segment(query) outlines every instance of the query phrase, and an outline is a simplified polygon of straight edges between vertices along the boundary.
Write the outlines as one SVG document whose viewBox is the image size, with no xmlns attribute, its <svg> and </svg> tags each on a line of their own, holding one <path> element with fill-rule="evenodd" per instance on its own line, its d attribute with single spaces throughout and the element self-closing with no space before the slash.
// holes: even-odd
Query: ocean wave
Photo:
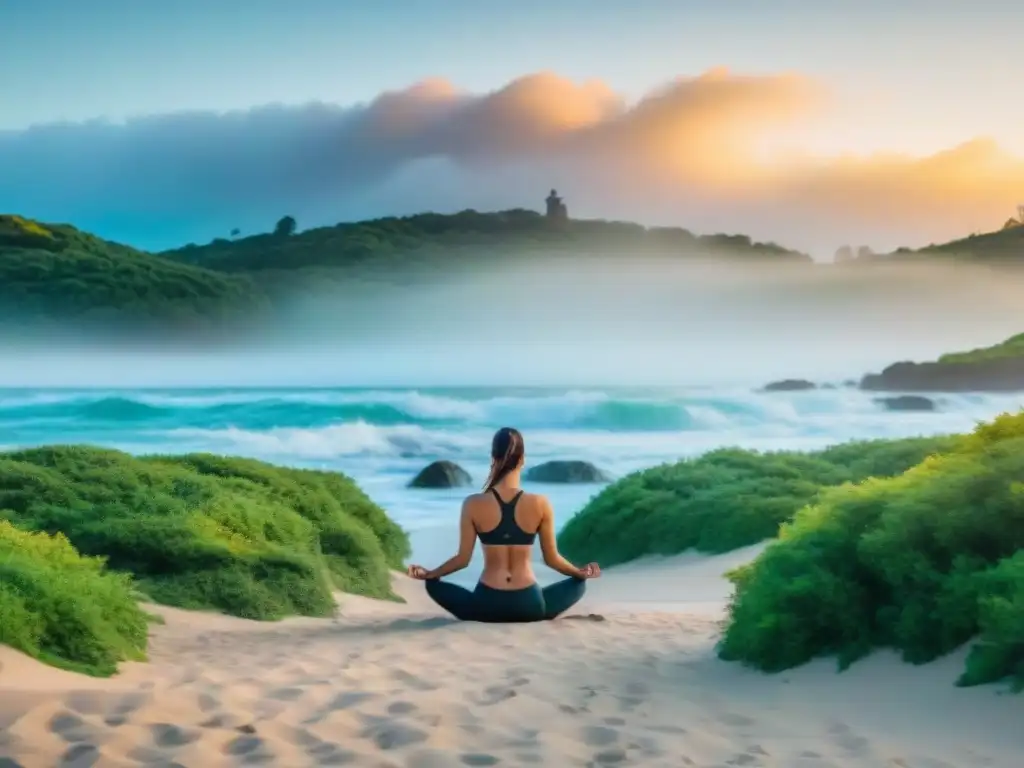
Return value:
<svg viewBox="0 0 1024 768">
<path fill-rule="evenodd" d="M 167 440 L 183 445 L 221 452 L 266 457 L 292 457 L 305 460 L 327 460 L 349 456 L 381 456 L 407 459 L 459 455 L 466 453 L 480 454 L 486 447 L 486 437 L 460 432 L 434 431 L 415 425 L 383 427 L 360 421 L 311 429 L 283 427 L 260 431 L 230 427 L 222 429 L 179 428 L 167 434 Z"/>
<path fill-rule="evenodd" d="M 774 430 L 822 433 L 836 430 L 852 420 L 941 419 L 941 414 L 892 414 L 884 412 L 870 394 L 853 389 L 823 389 L 809 392 L 768 394 L 742 390 L 715 392 L 703 390 L 632 393 L 593 390 L 517 392 L 438 392 L 411 390 L 359 390 L 84 391 L 0 392 L 0 425 L 10 429 L 29 424 L 80 431 L 89 429 L 174 430 L 235 430 L 241 433 L 270 433 L 276 430 L 340 430 L 338 434 L 363 435 L 365 444 L 381 446 L 380 437 L 371 427 L 390 428 L 388 445 L 405 451 L 400 443 L 418 430 L 451 431 L 512 425 L 527 430 L 641 433 L 682 433 Z M 940 396 L 940 411 L 985 418 L 1002 410 L 1014 410 L 1024 404 L 1024 396 L 972 395 Z"/>
</svg>

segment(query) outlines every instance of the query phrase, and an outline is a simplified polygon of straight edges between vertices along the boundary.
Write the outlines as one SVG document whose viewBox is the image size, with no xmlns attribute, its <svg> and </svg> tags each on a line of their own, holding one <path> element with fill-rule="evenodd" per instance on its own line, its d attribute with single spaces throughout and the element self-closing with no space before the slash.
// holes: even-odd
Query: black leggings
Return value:
<svg viewBox="0 0 1024 768">
<path fill-rule="evenodd" d="M 426 581 L 426 592 L 438 605 L 460 620 L 498 623 L 515 622 L 531 622 L 553 619 L 570 608 L 583 597 L 586 588 L 585 579 L 569 578 L 541 589 L 536 583 L 526 588 L 514 590 L 500 590 L 478 583 L 473 591 L 457 585 L 437 579 Z"/>
</svg>

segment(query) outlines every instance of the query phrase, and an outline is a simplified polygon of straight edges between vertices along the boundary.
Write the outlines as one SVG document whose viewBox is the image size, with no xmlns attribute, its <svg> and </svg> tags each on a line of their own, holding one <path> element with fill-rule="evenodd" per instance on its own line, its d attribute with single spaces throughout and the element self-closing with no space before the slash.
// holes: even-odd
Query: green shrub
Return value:
<svg viewBox="0 0 1024 768">
<path fill-rule="evenodd" d="M 0 508 L 13 524 L 25 529 L 64 533 L 80 553 L 104 556 L 110 568 L 133 574 L 141 590 L 156 601 L 185 608 L 212 609 L 247 618 L 274 619 L 293 614 L 320 616 L 333 612 L 332 588 L 375 597 L 396 599 L 390 586 L 390 569 L 398 567 L 409 549 L 405 534 L 347 478 L 341 475 L 281 468 L 255 461 L 203 455 L 135 457 L 115 451 L 79 446 L 57 446 L 0 454 Z"/>
<path fill-rule="evenodd" d="M 956 444 L 956 438 L 940 437 L 850 442 L 815 453 L 779 452 L 762 453 L 732 448 L 713 451 L 699 457 L 634 473 L 605 488 L 565 525 L 559 536 L 559 544 L 568 557 L 598 561 L 609 566 L 647 555 L 671 555 L 693 548 L 704 552 L 721 553 L 775 537 L 781 523 L 789 521 L 799 509 L 814 499 L 822 488 L 872 476 L 889 476 L 905 471 L 931 453 L 947 450 Z"/>
<path fill-rule="evenodd" d="M 129 575 L 105 571 L 102 559 L 79 555 L 64 536 L 25 532 L 0 519 L 0 644 L 11 646 L 31 656 L 60 667 L 96 675 L 113 675 L 120 660 L 144 660 L 147 642 L 148 617 L 136 604 Z"/>
<path fill-rule="evenodd" d="M 730 606 L 730 620 L 719 650 L 722 658 L 741 661 L 769 672 L 789 668 L 821 655 L 837 654 L 841 669 L 877 647 L 897 648 L 910 663 L 928 662 L 980 635 L 980 642 L 971 655 L 960 684 L 975 684 L 1012 676 L 1024 683 L 1024 482 L 1024 416 L 1004 416 L 981 427 L 949 453 L 929 458 L 900 476 L 845 485 L 825 491 L 814 505 L 804 508 L 756 560 L 731 574 L 737 588 Z"/>
</svg>

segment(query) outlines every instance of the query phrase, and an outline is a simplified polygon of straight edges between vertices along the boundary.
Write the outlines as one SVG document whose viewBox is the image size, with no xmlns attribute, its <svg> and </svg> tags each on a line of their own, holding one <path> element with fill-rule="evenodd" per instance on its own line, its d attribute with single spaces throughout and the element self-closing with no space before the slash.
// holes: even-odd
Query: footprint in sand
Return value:
<svg viewBox="0 0 1024 768">
<path fill-rule="evenodd" d="M 592 762 L 595 766 L 599 766 L 618 765 L 626 763 L 628 757 L 624 748 L 616 747 L 601 751 L 593 755 Z"/>
<path fill-rule="evenodd" d="M 581 741 L 588 746 L 595 747 L 605 747 L 614 744 L 619 740 L 620 734 L 616 729 L 605 726 L 584 726 L 581 730 Z"/>
<path fill-rule="evenodd" d="M 489 766 L 494 766 L 500 764 L 500 758 L 487 753 L 465 753 L 460 756 L 461 763 L 472 768 L 485 768 Z"/>
<path fill-rule="evenodd" d="M 148 768 L 172 768 L 181 765 L 168 757 L 162 750 L 149 747 L 139 747 L 132 750 L 128 753 L 128 758 Z"/>
<path fill-rule="evenodd" d="M 161 749 L 173 749 L 185 746 L 198 740 L 200 736 L 199 731 L 183 728 L 174 724 L 158 723 L 150 726 L 150 732 L 155 746 Z"/>
<path fill-rule="evenodd" d="M 415 712 L 418 708 L 414 703 L 400 700 L 389 704 L 386 711 L 391 715 L 406 715 Z"/>
<path fill-rule="evenodd" d="M 100 754 L 98 749 L 94 744 L 86 743 L 80 743 L 73 746 L 65 752 L 58 764 L 59 768 L 90 768 L 98 762 L 100 758 Z"/>
<path fill-rule="evenodd" d="M 240 735 L 224 746 L 223 751 L 228 756 L 239 758 L 241 763 L 245 765 L 272 764 L 276 761 L 276 757 L 270 749 L 265 740 L 255 735 Z"/>
<path fill-rule="evenodd" d="M 331 742 L 324 741 L 319 744 L 308 749 L 307 754 L 316 761 L 316 766 L 337 766 L 355 764 L 359 758 L 357 754 L 343 748 L 339 745 Z"/>
<path fill-rule="evenodd" d="M 93 742 L 99 738 L 100 734 L 97 728 L 87 723 L 76 715 L 66 710 L 53 715 L 48 724 L 49 731 L 69 743 Z"/>
<path fill-rule="evenodd" d="M 373 741 L 380 750 L 387 750 L 398 749 L 425 742 L 429 735 L 424 731 L 411 725 L 388 718 L 366 717 L 368 725 L 359 736 Z"/>
<path fill-rule="evenodd" d="M 497 765 L 501 762 L 498 757 L 484 753 L 471 753 L 463 754 L 456 758 L 451 752 L 432 749 L 421 749 L 410 755 L 405 764 L 409 768 L 457 768 L 461 766 L 468 766 L 480 768 Z"/>
<path fill-rule="evenodd" d="M 514 688 L 503 686 L 493 686 L 484 690 L 483 694 L 473 698 L 475 703 L 481 706 L 492 706 L 517 696 L 517 692 Z"/>
</svg>

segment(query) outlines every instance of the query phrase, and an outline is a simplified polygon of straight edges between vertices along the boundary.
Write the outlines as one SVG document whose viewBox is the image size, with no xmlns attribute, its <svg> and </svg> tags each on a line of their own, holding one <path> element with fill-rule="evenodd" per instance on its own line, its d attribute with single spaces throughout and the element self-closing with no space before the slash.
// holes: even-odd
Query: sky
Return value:
<svg viewBox="0 0 1024 768">
<path fill-rule="evenodd" d="M 1024 99 L 1020 98 L 1024 56 L 1016 31 L 1024 24 L 1024 6 L 1006 0 L 862 2 L 618 0 L 433 0 L 175 0 L 174 4 L 115 0 L 0 0 L 0 209 L 75 225 L 146 248 L 159 248 L 226 235 L 231 228 L 262 232 L 288 212 L 304 227 L 387 214 L 540 206 L 549 187 L 558 186 L 574 216 L 628 219 L 708 231 L 743 232 L 821 254 L 849 241 L 881 250 L 998 228 L 1024 199 Z"/>
</svg>

